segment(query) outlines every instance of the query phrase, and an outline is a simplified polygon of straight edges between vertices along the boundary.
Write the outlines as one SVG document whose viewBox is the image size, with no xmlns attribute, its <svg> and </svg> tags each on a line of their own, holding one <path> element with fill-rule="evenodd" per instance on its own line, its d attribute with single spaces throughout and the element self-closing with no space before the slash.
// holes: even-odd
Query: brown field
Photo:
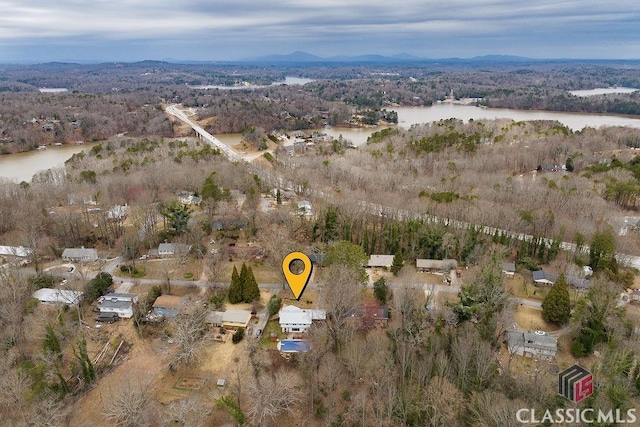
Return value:
<svg viewBox="0 0 640 427">
<path fill-rule="evenodd" d="M 519 327 L 528 330 L 542 330 L 546 332 L 555 331 L 561 329 L 556 325 L 545 322 L 542 318 L 542 311 L 536 308 L 527 306 L 518 306 L 514 316 L 514 320 Z"/>
</svg>

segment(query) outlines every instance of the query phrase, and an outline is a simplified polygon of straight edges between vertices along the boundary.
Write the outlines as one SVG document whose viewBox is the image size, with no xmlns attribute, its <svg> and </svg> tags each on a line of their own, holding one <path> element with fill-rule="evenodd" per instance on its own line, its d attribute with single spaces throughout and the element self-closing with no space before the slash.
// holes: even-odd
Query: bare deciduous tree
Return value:
<svg viewBox="0 0 640 427">
<path fill-rule="evenodd" d="M 207 406 L 205 402 L 196 396 L 189 396 L 187 398 L 172 402 L 163 409 L 163 425 L 169 426 L 173 426 L 177 425 L 199 427 L 206 425 L 206 419 L 211 413 L 211 408 Z"/>
<path fill-rule="evenodd" d="M 172 369 L 178 366 L 185 365 L 191 365 L 197 362 L 200 356 L 200 351 L 206 339 L 206 311 L 198 305 L 191 314 L 179 316 L 172 319 L 169 326 L 172 332 L 172 336 L 176 344 L 176 348 L 169 366 Z"/>
<path fill-rule="evenodd" d="M 247 387 L 247 391 L 251 405 L 247 413 L 248 417 L 257 425 L 270 425 L 275 419 L 279 415 L 286 412 L 293 412 L 302 401 L 302 396 L 299 377 L 294 373 L 288 370 L 281 369 L 273 374 L 268 374 L 262 375 L 248 382 Z"/>
<path fill-rule="evenodd" d="M 131 378 L 119 383 L 116 387 L 110 389 L 106 395 L 102 397 L 103 413 L 105 418 L 117 426 L 128 426 L 132 427 L 149 425 L 151 421 L 153 403 L 149 388 L 150 381 L 135 380 Z"/>
<path fill-rule="evenodd" d="M 325 269 L 321 279 L 322 281 L 320 292 L 320 304 L 327 312 L 327 319 L 326 324 L 333 341 L 334 351 L 338 351 L 342 340 L 347 331 L 350 326 L 348 320 L 352 313 L 354 308 L 361 304 L 362 299 L 361 296 L 362 288 L 358 281 L 359 275 L 357 270 L 344 265 L 333 265 Z M 351 325 L 352 328 L 356 326 Z"/>
</svg>

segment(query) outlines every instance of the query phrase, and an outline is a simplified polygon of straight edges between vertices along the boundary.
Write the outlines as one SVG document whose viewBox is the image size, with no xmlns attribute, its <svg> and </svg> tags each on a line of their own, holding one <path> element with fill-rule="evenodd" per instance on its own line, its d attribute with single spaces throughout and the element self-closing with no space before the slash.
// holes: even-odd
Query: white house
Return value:
<svg viewBox="0 0 640 427">
<path fill-rule="evenodd" d="M 31 249 L 21 246 L 0 246 L 0 256 L 9 256 L 25 258 L 31 255 L 32 251 Z"/>
<path fill-rule="evenodd" d="M 98 260 L 98 254 L 96 249 L 90 248 L 86 248 L 83 247 L 79 248 L 65 248 L 62 255 L 62 259 L 66 261 L 79 262 L 92 262 Z"/>
<path fill-rule="evenodd" d="M 80 303 L 83 298 L 83 293 L 78 291 L 47 288 L 43 288 L 34 292 L 32 296 L 40 301 L 40 303 L 49 305 L 58 304 L 74 305 Z"/>
<path fill-rule="evenodd" d="M 289 305 L 282 308 L 279 313 L 279 323 L 282 331 L 286 333 L 295 332 L 304 332 L 309 329 L 313 321 L 326 320 L 326 310 L 308 309 L 303 309 L 290 305 Z"/>
<path fill-rule="evenodd" d="M 557 339 L 543 331 L 528 332 L 516 331 L 508 331 L 508 353 L 538 359 L 551 360 L 555 357 L 557 350 Z"/>
<path fill-rule="evenodd" d="M 133 317 L 133 304 L 138 302 L 138 296 L 134 294 L 112 293 L 99 298 L 98 303 L 98 308 L 101 313 L 115 313 L 122 318 L 129 318 Z"/>
</svg>

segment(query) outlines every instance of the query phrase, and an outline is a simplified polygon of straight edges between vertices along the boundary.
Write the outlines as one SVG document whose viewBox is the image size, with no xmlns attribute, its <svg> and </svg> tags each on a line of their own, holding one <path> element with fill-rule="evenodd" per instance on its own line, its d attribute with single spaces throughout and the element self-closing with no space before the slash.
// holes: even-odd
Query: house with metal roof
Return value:
<svg viewBox="0 0 640 427">
<path fill-rule="evenodd" d="M 74 305 L 80 303 L 83 298 L 83 293 L 78 291 L 68 290 L 63 289 L 41 288 L 33 293 L 33 298 L 38 299 L 42 304 L 51 305 L 59 304 L 70 305 Z"/>
<path fill-rule="evenodd" d="M 282 331 L 286 333 L 295 332 L 303 332 L 307 331 L 314 321 L 326 320 L 326 310 L 310 309 L 302 309 L 292 305 L 288 305 L 279 310 L 279 323 Z"/>
<path fill-rule="evenodd" d="M 551 360 L 555 357 L 557 350 L 557 339 L 543 331 L 526 332 L 520 331 L 508 331 L 508 353 L 536 359 Z"/>
<path fill-rule="evenodd" d="M 24 258 L 31 256 L 32 250 L 28 248 L 21 246 L 4 246 L 0 245 L 0 256 L 8 256 Z"/>
</svg>

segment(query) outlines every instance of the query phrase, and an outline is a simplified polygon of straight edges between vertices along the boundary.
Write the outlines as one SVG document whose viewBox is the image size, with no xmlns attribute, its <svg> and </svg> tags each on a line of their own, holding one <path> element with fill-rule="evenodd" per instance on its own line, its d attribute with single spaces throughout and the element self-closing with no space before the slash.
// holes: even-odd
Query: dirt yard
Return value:
<svg viewBox="0 0 640 427">
<path fill-rule="evenodd" d="M 525 306 L 518 306 L 514 318 L 515 322 L 520 328 L 528 330 L 541 330 L 547 332 L 555 331 L 561 329 L 556 325 L 545 322 L 542 318 L 542 310 L 533 307 Z"/>
</svg>

